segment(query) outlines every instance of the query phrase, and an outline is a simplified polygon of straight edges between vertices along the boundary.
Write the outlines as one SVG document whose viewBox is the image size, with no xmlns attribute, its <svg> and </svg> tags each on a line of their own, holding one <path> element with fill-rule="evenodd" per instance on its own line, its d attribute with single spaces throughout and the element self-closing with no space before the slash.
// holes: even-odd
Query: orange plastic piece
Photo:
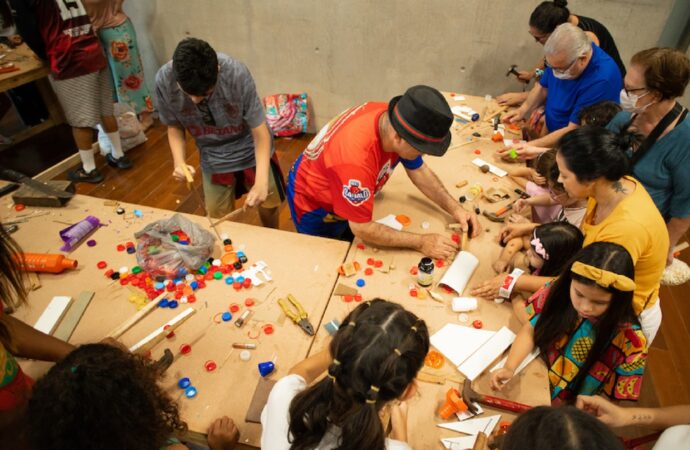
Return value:
<svg viewBox="0 0 690 450">
<path fill-rule="evenodd" d="M 79 261 L 66 258 L 61 254 L 22 253 L 16 260 L 22 270 L 30 272 L 37 272 L 60 273 L 67 269 L 76 269 Z"/>
<path fill-rule="evenodd" d="M 436 369 L 440 368 L 445 364 L 445 359 L 442 354 L 432 349 L 426 356 L 424 362 L 425 365 Z"/>
<path fill-rule="evenodd" d="M 502 142 L 504 139 L 502 134 L 497 132 L 497 133 L 494 134 L 491 139 L 494 142 Z"/>
<path fill-rule="evenodd" d="M 507 128 L 512 131 L 516 132 L 520 132 L 521 131 L 521 127 L 519 125 L 511 123 L 510 123 L 506 125 L 506 129 Z"/>
<path fill-rule="evenodd" d="M 450 388 L 446 394 L 446 400 L 439 410 L 439 414 L 442 419 L 446 420 L 458 412 L 463 412 L 467 410 L 467 406 L 462 399 L 459 391 L 454 388 Z"/>
<path fill-rule="evenodd" d="M 221 258 L 221 264 L 230 266 L 234 264 L 235 262 L 239 261 L 235 252 L 229 252 L 224 254 Z"/>
<path fill-rule="evenodd" d="M 403 227 L 407 226 L 411 223 L 411 219 L 407 216 L 402 214 L 398 215 L 396 215 L 396 219 Z"/>
</svg>

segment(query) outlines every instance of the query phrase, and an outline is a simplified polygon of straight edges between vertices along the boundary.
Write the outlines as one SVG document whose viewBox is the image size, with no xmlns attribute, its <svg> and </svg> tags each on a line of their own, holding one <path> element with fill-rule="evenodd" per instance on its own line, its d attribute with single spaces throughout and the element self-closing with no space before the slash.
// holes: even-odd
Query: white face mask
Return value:
<svg viewBox="0 0 690 450">
<path fill-rule="evenodd" d="M 643 112 L 650 106 L 654 103 L 653 102 L 646 105 L 640 108 L 636 107 L 638 100 L 647 95 L 650 92 L 648 91 L 643 94 L 638 96 L 638 95 L 629 93 L 623 88 L 620 93 L 620 103 L 623 110 L 635 114 L 639 114 Z"/>
<path fill-rule="evenodd" d="M 565 80 L 570 80 L 575 78 L 576 77 L 569 72 L 571 71 L 562 72 L 558 72 L 554 70 L 553 73 L 554 77 L 558 79 Z"/>
</svg>

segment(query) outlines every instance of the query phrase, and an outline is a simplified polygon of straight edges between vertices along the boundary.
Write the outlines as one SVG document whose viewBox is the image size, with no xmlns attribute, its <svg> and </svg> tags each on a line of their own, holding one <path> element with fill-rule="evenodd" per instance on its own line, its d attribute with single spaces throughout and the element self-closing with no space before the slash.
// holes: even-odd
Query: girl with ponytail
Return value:
<svg viewBox="0 0 690 450">
<path fill-rule="evenodd" d="M 410 446 L 406 443 L 406 407 L 404 401 L 415 393 L 414 379 L 421 368 L 429 347 L 429 336 L 425 322 L 398 304 L 379 299 L 375 299 L 360 305 L 346 317 L 327 349 L 304 360 L 291 369 L 289 375 L 278 381 L 272 390 L 261 417 L 263 429 L 260 447 L 273 450 L 317 449 L 322 450 L 410 450 Z M 387 438 L 378 413 L 387 405 L 391 405 L 392 434 Z"/>
</svg>

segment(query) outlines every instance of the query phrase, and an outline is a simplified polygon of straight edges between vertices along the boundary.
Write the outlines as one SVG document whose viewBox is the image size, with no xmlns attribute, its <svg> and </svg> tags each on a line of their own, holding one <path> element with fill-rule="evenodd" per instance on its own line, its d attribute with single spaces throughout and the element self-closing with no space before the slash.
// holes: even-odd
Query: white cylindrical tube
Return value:
<svg viewBox="0 0 690 450">
<path fill-rule="evenodd" d="M 452 299 L 452 310 L 455 312 L 467 312 L 472 311 L 477 309 L 478 305 L 477 299 L 473 297 L 456 297 Z"/>
</svg>

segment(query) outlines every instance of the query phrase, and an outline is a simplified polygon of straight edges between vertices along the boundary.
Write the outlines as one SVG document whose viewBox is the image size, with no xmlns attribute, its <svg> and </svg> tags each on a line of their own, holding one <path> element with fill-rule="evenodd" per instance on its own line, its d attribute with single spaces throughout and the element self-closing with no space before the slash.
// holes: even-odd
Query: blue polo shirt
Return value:
<svg viewBox="0 0 690 450">
<path fill-rule="evenodd" d="M 633 168 L 633 174 L 643 185 L 651 197 L 663 217 L 668 221 L 671 217 L 684 218 L 690 216 L 690 114 L 684 120 L 676 125 L 669 133 L 657 140 L 655 144 L 640 158 Z M 619 132 L 631 121 L 631 114 L 623 111 L 617 114 L 606 127 L 613 132 Z"/>
<path fill-rule="evenodd" d="M 567 126 L 569 122 L 580 124 L 577 115 L 580 109 L 607 100 L 618 103 L 622 86 L 622 79 L 620 71 L 614 60 L 596 45 L 592 44 L 593 52 L 591 60 L 585 70 L 577 79 L 569 80 L 562 80 L 555 77 L 551 68 L 547 67 L 540 81 L 541 86 L 548 89 L 545 107 L 545 118 L 548 131 L 552 132 Z"/>
</svg>

